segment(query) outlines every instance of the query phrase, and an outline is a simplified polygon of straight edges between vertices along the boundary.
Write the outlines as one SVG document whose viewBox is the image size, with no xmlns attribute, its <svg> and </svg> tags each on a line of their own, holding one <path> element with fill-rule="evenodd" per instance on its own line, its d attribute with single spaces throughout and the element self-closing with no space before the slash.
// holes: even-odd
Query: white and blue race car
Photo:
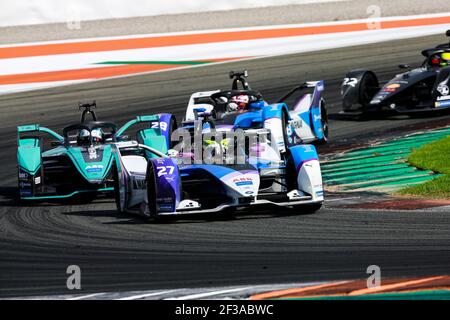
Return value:
<svg viewBox="0 0 450 320">
<path fill-rule="evenodd" d="M 323 97 L 324 85 L 323 81 L 306 82 L 294 88 L 275 103 L 269 103 L 265 101 L 260 93 L 251 89 L 246 79 L 248 75 L 248 71 L 238 72 L 231 71 L 229 76 L 233 80 L 232 89 L 223 91 L 219 90 L 193 93 L 190 98 L 183 123 L 184 128 L 192 127 L 194 121 L 202 119 L 205 123 L 204 128 L 214 127 L 217 131 L 224 131 L 238 128 L 243 130 L 261 128 L 271 129 L 274 136 L 281 137 L 278 147 L 282 152 L 287 147 L 306 143 L 321 144 L 327 143 L 329 131 L 327 111 Z M 290 104 L 285 102 L 292 99 Z"/>
</svg>

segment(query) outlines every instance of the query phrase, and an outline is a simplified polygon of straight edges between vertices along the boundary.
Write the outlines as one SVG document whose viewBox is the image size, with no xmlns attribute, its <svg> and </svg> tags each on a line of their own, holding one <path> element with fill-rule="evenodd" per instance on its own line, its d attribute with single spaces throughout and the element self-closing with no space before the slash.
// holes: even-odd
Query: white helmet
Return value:
<svg viewBox="0 0 450 320">
<path fill-rule="evenodd" d="M 102 129 L 98 128 L 97 129 L 93 129 L 91 132 L 91 135 L 93 142 L 99 142 L 103 141 L 103 133 Z"/>
<path fill-rule="evenodd" d="M 83 129 L 78 133 L 77 142 L 79 144 L 85 144 L 89 143 L 90 134 L 88 130 L 84 129 Z"/>
</svg>

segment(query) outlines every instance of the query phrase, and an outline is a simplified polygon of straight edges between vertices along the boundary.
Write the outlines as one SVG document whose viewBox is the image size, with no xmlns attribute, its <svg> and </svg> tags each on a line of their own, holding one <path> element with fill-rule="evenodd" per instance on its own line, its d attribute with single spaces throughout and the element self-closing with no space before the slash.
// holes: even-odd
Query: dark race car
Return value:
<svg viewBox="0 0 450 320">
<path fill-rule="evenodd" d="M 450 43 L 438 45 L 434 48 L 423 50 L 422 54 L 426 58 L 420 67 L 412 69 L 409 65 L 403 64 L 398 67 L 409 71 L 399 74 L 382 86 L 375 73 L 369 70 L 361 69 L 350 71 L 346 76 L 342 84 L 343 109 L 339 114 L 347 116 L 356 116 L 385 113 L 390 114 L 406 114 L 413 115 L 425 112 L 438 112 L 450 108 Z M 445 34 L 450 38 L 450 30 Z"/>
</svg>

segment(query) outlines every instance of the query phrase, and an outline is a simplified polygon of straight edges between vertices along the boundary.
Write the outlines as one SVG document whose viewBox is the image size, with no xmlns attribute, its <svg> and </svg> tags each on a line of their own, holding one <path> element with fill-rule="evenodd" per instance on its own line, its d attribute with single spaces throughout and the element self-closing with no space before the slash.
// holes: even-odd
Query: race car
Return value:
<svg viewBox="0 0 450 320">
<path fill-rule="evenodd" d="M 111 169 L 115 162 L 115 143 L 129 140 L 129 132 L 135 134 L 132 140 L 138 140 L 143 144 L 165 152 L 170 147 L 168 143 L 171 132 L 176 126 L 176 121 L 172 115 L 164 114 L 152 116 L 140 116 L 130 121 L 118 130 L 115 124 L 107 122 L 98 121 L 95 113 L 96 103 L 80 104 L 79 109 L 83 110 L 80 122 L 65 127 L 61 135 L 47 128 L 36 124 L 18 126 L 18 145 L 17 154 L 19 195 L 21 200 L 41 200 L 66 199 L 76 195 L 81 195 L 88 200 L 93 200 L 98 193 L 113 193 L 113 178 Z M 93 120 L 87 121 L 86 116 L 91 116 Z M 48 136 L 54 140 L 48 142 Z"/>
<path fill-rule="evenodd" d="M 328 117 L 323 96 L 324 86 L 324 81 L 306 82 L 294 88 L 275 103 L 269 104 L 258 91 L 253 91 L 247 81 L 248 71 L 236 72 L 230 71 L 230 77 L 233 81 L 231 90 L 218 90 L 194 93 L 190 98 L 183 123 L 183 127 L 192 127 L 194 121 L 202 119 L 217 130 L 227 130 L 239 128 L 245 130 L 259 128 L 272 128 L 273 133 L 279 141 L 279 148 L 283 150 L 287 147 L 306 143 L 323 144 L 328 141 Z M 289 99 L 293 100 L 291 104 L 286 103 Z"/>
<path fill-rule="evenodd" d="M 257 138 L 252 142 L 233 148 L 229 137 L 206 144 L 192 144 L 192 149 L 177 150 L 171 149 L 167 154 L 145 145 L 130 141 L 116 144 L 117 152 L 117 159 L 114 173 L 116 206 L 119 212 L 139 214 L 154 220 L 188 214 L 232 213 L 240 209 L 269 206 L 276 207 L 297 208 L 299 213 L 313 212 L 319 210 L 324 200 L 321 172 L 317 153 L 314 145 L 300 145 L 290 147 L 280 156 L 270 138 L 270 131 L 266 129 L 254 129 L 253 133 Z M 203 159 L 195 159 L 196 146 L 200 148 L 200 155 L 213 155 L 222 161 L 212 163 Z M 240 155 L 233 152 L 240 149 L 244 162 L 235 161 Z M 228 153 L 233 150 L 230 158 Z"/>
<path fill-rule="evenodd" d="M 346 116 L 364 116 L 372 114 L 406 114 L 413 116 L 425 112 L 440 112 L 450 108 L 450 43 L 438 45 L 434 48 L 423 50 L 422 55 L 426 57 L 421 66 L 413 69 L 407 64 L 402 64 L 398 67 L 407 71 L 399 74 L 385 84 L 381 86 L 378 78 L 375 73 L 369 70 L 361 69 L 350 71 L 344 78 L 341 91 L 343 109 L 340 114 Z M 450 29 L 445 33 L 450 38 Z"/>
</svg>

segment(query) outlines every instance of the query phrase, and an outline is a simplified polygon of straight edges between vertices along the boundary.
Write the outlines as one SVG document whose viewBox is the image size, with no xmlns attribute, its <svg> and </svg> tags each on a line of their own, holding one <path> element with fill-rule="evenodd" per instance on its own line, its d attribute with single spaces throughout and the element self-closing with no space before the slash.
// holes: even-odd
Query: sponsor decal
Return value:
<svg viewBox="0 0 450 320">
<path fill-rule="evenodd" d="M 324 192 L 322 191 L 317 191 L 316 194 L 318 196 L 323 196 Z"/>
<path fill-rule="evenodd" d="M 94 147 L 90 147 L 88 148 L 88 152 L 89 158 L 90 160 L 97 159 L 98 156 L 97 153 L 96 149 Z"/>
<path fill-rule="evenodd" d="M 20 188 L 31 188 L 32 186 L 33 185 L 29 182 L 27 182 L 21 181 L 19 184 Z"/>
<path fill-rule="evenodd" d="M 450 95 L 445 95 L 447 96 L 441 96 L 437 98 L 438 101 L 449 100 L 450 100 Z"/>
<path fill-rule="evenodd" d="M 170 197 L 157 197 L 156 201 L 159 203 L 170 203 L 174 200 Z"/>
<path fill-rule="evenodd" d="M 253 185 L 253 182 L 251 181 L 239 181 L 241 182 L 236 182 L 235 185 L 238 186 L 242 186 Z"/>
<path fill-rule="evenodd" d="M 28 173 L 23 172 L 19 172 L 19 179 L 28 179 L 29 176 Z"/>
<path fill-rule="evenodd" d="M 85 168 L 86 172 L 90 173 L 97 172 L 101 172 L 103 170 L 104 166 L 102 165 L 90 165 L 92 166 L 88 166 Z"/>
<path fill-rule="evenodd" d="M 255 193 L 252 191 L 246 191 L 245 194 L 250 195 Z"/>
<path fill-rule="evenodd" d="M 314 121 L 316 121 L 321 120 L 321 116 L 319 115 L 314 115 Z"/>
<path fill-rule="evenodd" d="M 314 152 L 313 147 L 312 149 L 311 145 L 304 145 L 304 152 Z"/>
<path fill-rule="evenodd" d="M 24 197 L 32 196 L 32 190 L 28 189 L 23 189 L 21 190 L 20 191 L 20 195 Z"/>
<path fill-rule="evenodd" d="M 450 90 L 448 86 L 449 85 L 444 84 L 440 84 L 437 88 L 437 91 L 443 96 L 448 96 L 450 94 Z"/>
<path fill-rule="evenodd" d="M 446 107 L 450 106 L 450 100 L 447 101 L 437 102 L 436 102 L 435 106 L 438 107 Z"/>
<path fill-rule="evenodd" d="M 173 204 L 158 204 L 160 211 L 173 212 L 174 210 L 174 208 Z"/>
<path fill-rule="evenodd" d="M 382 90 L 384 92 L 389 92 L 389 93 L 397 91 L 398 87 L 399 89 L 401 85 L 397 83 L 391 83 L 393 84 L 389 84 L 385 86 Z"/>
</svg>

